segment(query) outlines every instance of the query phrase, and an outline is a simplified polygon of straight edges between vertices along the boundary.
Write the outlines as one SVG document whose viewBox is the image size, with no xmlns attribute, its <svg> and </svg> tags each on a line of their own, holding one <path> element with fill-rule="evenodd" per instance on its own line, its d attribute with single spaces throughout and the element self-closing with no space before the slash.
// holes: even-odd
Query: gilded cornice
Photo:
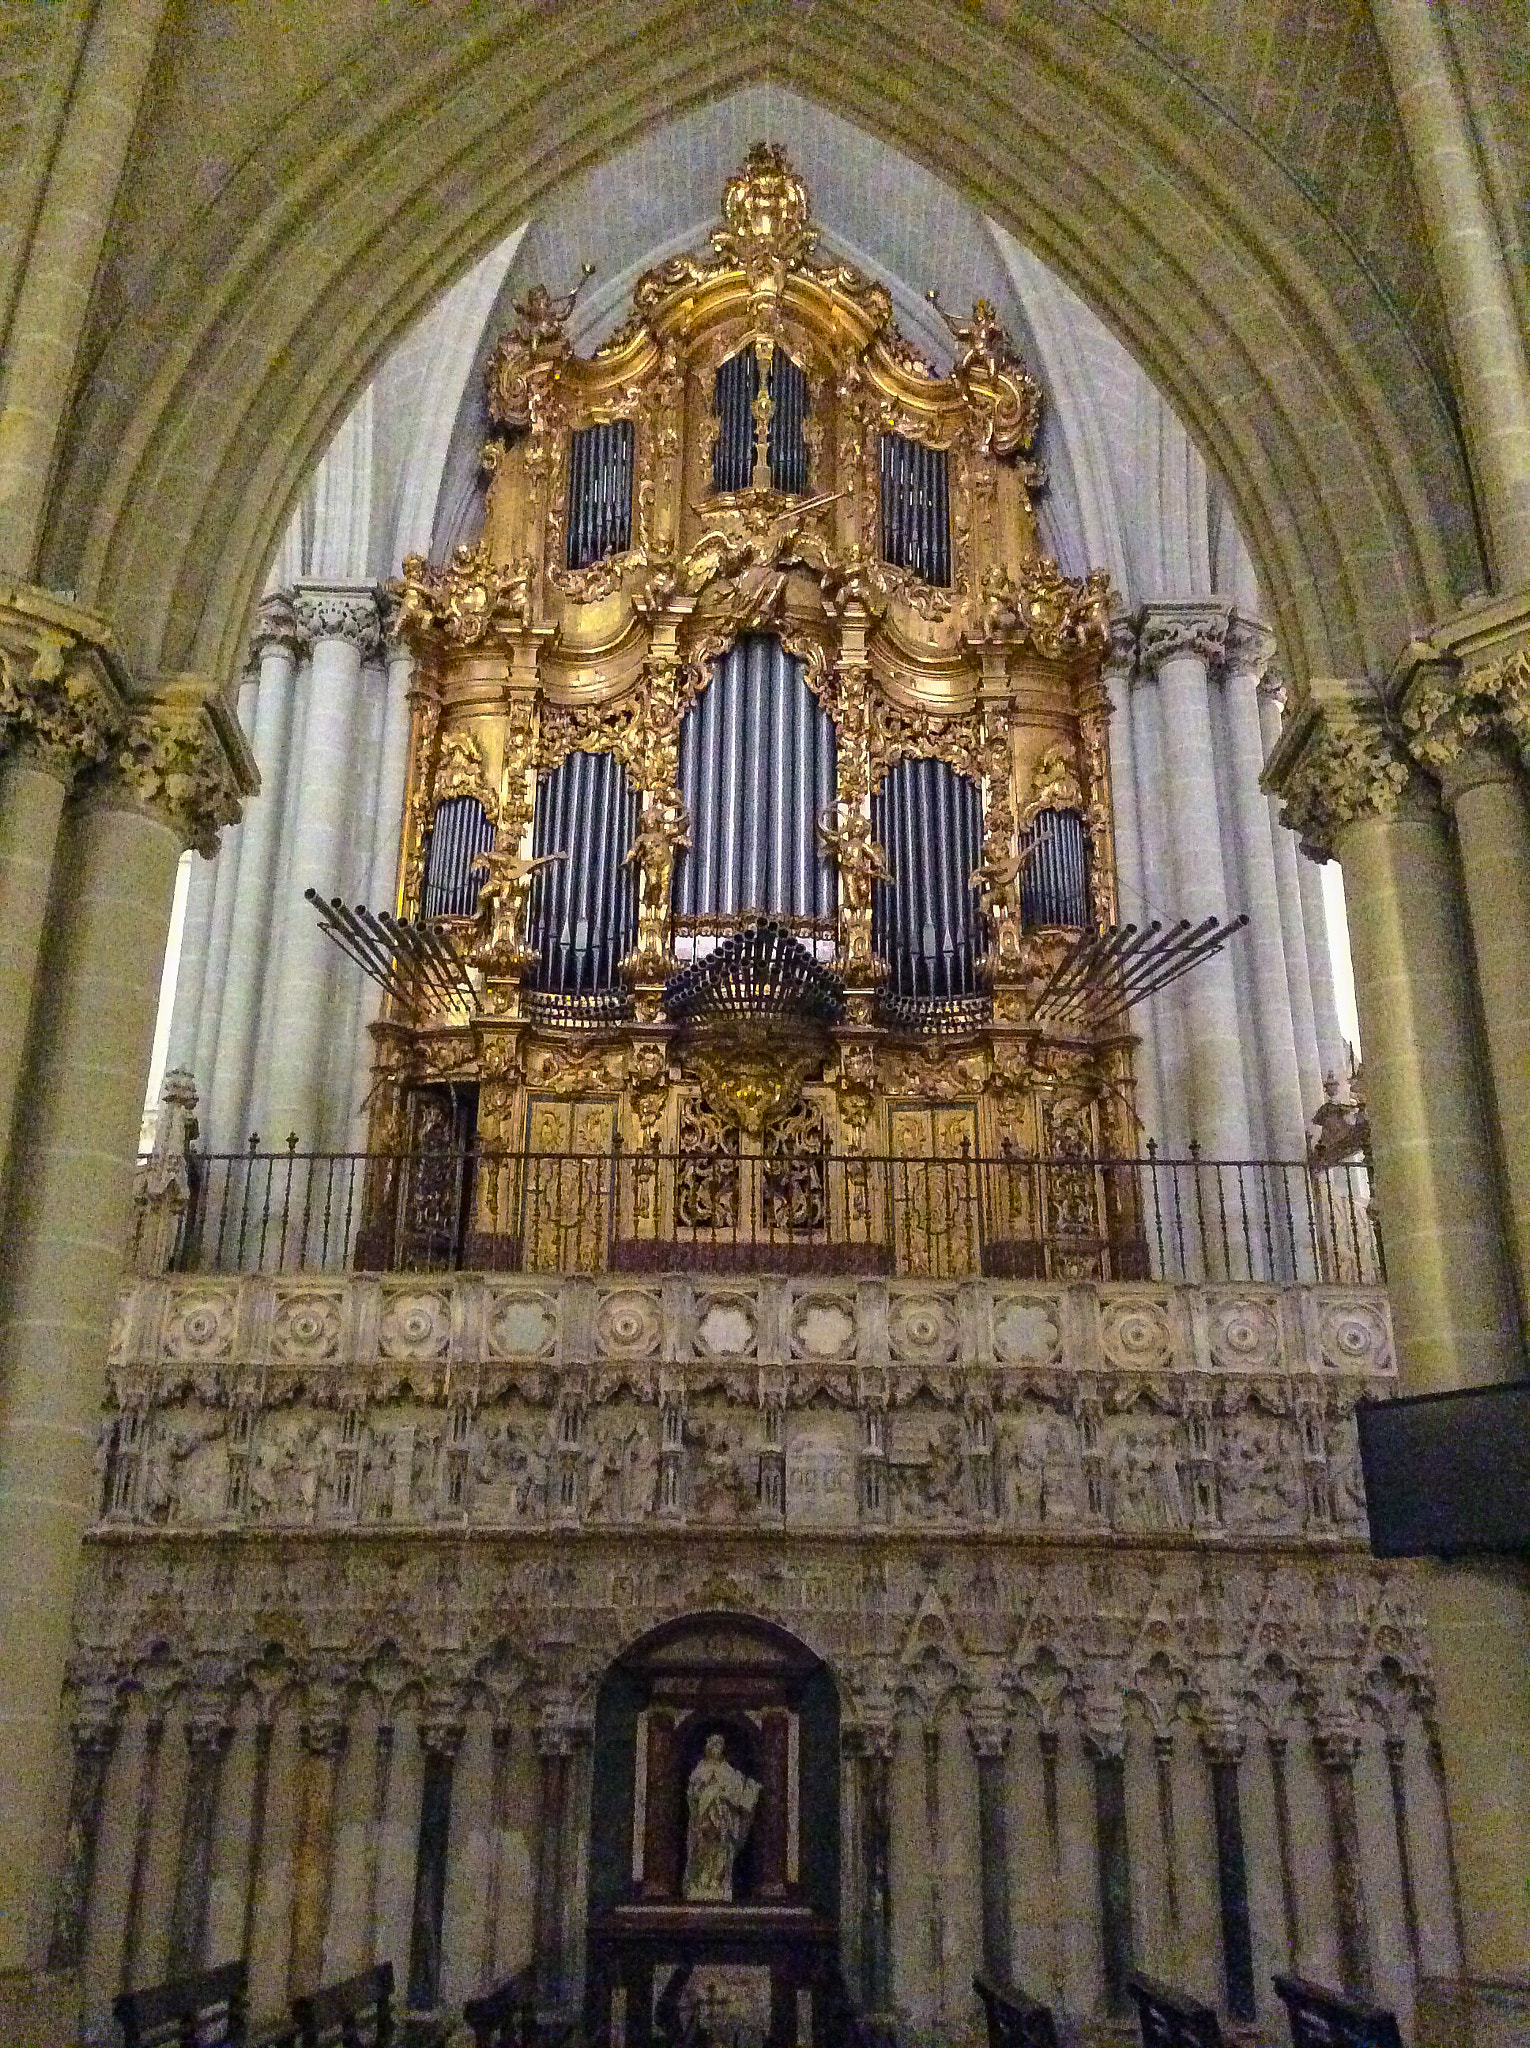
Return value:
<svg viewBox="0 0 1530 2048">
<path fill-rule="evenodd" d="M 1375 699 L 1357 704 L 1337 685 L 1321 693 L 1318 685 L 1287 720 L 1260 783 L 1282 801 L 1281 822 L 1298 833 L 1303 851 L 1319 862 L 1334 857 L 1343 829 L 1366 818 L 1396 818 L 1414 772 L 1398 735 L 1385 723 Z"/>
</svg>

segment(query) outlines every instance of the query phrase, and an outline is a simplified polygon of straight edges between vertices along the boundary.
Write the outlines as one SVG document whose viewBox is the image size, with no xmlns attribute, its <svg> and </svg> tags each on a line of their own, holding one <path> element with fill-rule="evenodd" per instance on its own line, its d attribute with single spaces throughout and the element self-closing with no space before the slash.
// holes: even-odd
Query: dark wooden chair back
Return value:
<svg viewBox="0 0 1530 2048">
<path fill-rule="evenodd" d="M 1286 2007 L 1294 2048 L 1403 2048 L 1396 2016 L 1384 2009 L 1356 2001 L 1300 1978 L 1278 1975 L 1274 1979 L 1275 1989 Z"/>
<path fill-rule="evenodd" d="M 384 1962 L 362 1973 L 292 2001 L 292 2012 L 299 2048 L 392 2048 L 395 2038 L 393 2012 L 394 1973 L 391 1962 Z"/>
<path fill-rule="evenodd" d="M 248 2033 L 248 1965 L 241 1961 L 115 1998 L 112 2011 L 122 2030 L 125 2048 L 246 2048 Z"/>
<path fill-rule="evenodd" d="M 1059 2039 L 1051 2009 L 1010 1985 L 1002 1985 L 979 1973 L 973 1980 L 974 1988 L 985 2010 L 989 2048 L 1059 2048 Z"/>
<path fill-rule="evenodd" d="M 1127 1989 L 1137 2007 L 1141 2039 L 1145 2048 L 1222 2048 L 1222 2036 L 1215 2011 L 1153 1978 L 1134 1973 L 1127 1978 Z"/>
<path fill-rule="evenodd" d="M 473 2036 L 475 2048 L 535 2048 L 537 2038 L 535 1973 L 530 1967 L 497 1985 L 479 1998 L 467 2001 L 464 2007 L 464 2019 Z"/>
</svg>

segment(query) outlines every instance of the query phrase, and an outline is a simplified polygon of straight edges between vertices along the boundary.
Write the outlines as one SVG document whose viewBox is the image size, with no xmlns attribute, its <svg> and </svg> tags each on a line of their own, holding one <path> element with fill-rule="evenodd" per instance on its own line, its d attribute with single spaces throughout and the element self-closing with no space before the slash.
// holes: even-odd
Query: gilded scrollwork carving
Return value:
<svg viewBox="0 0 1530 2048">
<path fill-rule="evenodd" d="M 938 293 L 932 288 L 927 295 L 958 346 L 951 376 L 978 421 L 977 447 L 985 454 L 1008 455 L 1029 449 L 1040 424 L 1041 400 L 1040 388 L 1025 370 L 992 303 L 982 296 L 975 300 L 969 320 L 958 320 L 940 304 Z"/>
<path fill-rule="evenodd" d="M 499 429 L 512 429 L 534 424 L 573 349 L 566 330 L 580 291 L 594 270 L 587 264 L 572 291 L 555 297 L 540 283 L 533 285 L 524 299 L 515 305 L 516 323 L 499 341 L 486 364 L 486 392 L 490 421 Z"/>
<path fill-rule="evenodd" d="M 429 646 L 437 637 L 454 647 L 471 647 L 531 627 L 534 564 L 526 558 L 507 565 L 494 561 L 487 541 L 456 546 L 448 564 L 437 569 L 423 555 L 411 554 L 404 557 L 402 576 L 386 586 L 397 607 L 393 625 L 394 634 L 416 646 Z"/>
</svg>

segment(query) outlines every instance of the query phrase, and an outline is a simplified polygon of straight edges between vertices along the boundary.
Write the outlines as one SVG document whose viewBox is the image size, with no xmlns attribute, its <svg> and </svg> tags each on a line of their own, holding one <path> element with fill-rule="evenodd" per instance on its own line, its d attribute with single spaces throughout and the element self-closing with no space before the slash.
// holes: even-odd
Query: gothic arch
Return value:
<svg viewBox="0 0 1530 2048">
<path fill-rule="evenodd" d="M 359 389 L 405 328 L 571 171 L 600 160 L 666 113 L 767 75 L 810 99 L 833 77 L 840 112 L 941 175 L 1042 256 L 1105 317 L 1179 411 L 1232 498 L 1297 673 L 1380 670 L 1413 627 L 1450 609 L 1454 593 L 1484 580 L 1461 449 L 1441 370 L 1341 224 L 1189 74 L 1088 0 L 1023 14 L 1002 26 L 924 0 L 891 14 L 854 0 L 783 13 L 708 0 L 635 13 L 611 0 L 531 16 L 511 31 L 490 0 L 468 0 L 445 38 L 435 17 L 412 17 L 336 67 L 240 164 L 209 207 L 174 229 L 117 320 L 100 335 L 67 432 L 39 549 L 41 574 L 112 617 L 128 657 L 144 670 L 234 671 L 251 601 L 298 491 Z M 506 135 L 535 136 L 522 156 L 506 159 Z"/>
</svg>

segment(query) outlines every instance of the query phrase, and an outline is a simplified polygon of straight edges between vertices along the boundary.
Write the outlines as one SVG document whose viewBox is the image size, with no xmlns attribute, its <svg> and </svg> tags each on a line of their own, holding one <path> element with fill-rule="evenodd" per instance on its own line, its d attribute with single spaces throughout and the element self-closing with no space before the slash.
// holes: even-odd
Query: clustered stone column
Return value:
<svg viewBox="0 0 1530 2048">
<path fill-rule="evenodd" d="M 1375 1181 L 1403 1390 L 1435 1393 L 1514 1379 L 1525 1373 L 1524 1307 L 1530 1296 L 1530 1020 L 1523 963 L 1530 957 L 1530 799 L 1524 764 L 1530 747 L 1530 616 L 1509 604 L 1461 620 L 1409 650 L 1396 706 L 1387 712 L 1365 684 L 1316 684 L 1291 714 L 1265 776 L 1316 858 L 1338 857 L 1344 873 L 1372 1132 Z M 1518 1566 L 1463 1563 L 1430 1567 L 1418 1578 L 1433 1641 L 1449 1799 L 1456 1826 L 1473 1844 L 1461 1870 L 1470 1970 L 1484 1976 L 1516 1970 L 1530 1946 L 1530 1904 L 1524 1888 L 1524 1843 L 1530 1839 L 1530 1712 L 1522 1677 L 1530 1598 Z"/>
<path fill-rule="evenodd" d="M 0 592 L 0 777 L 0 925 L 9 941 L 0 974 L 0 1068 L 10 1077 L 9 1169 L 0 1277 L 0 1615 L 7 1652 L 0 1675 L 0 1741 L 13 1789 L 0 1820 L 0 1968 L 21 1967 L 42 1931 L 48 1790 L 82 1532 L 94 1509 L 101 1366 L 122 1267 L 124 1232 L 177 859 L 187 843 L 210 855 L 256 777 L 229 709 L 200 679 L 182 678 L 148 697 L 121 668 L 102 622 L 37 592 Z"/>
<path fill-rule="evenodd" d="M 333 1866 L 335 1802 L 339 1765 L 347 1743 L 348 1732 L 343 1702 L 329 1687 L 314 1686 L 300 1729 L 302 1751 L 297 1831 L 294 1848 L 288 1994 L 294 1997 L 315 1990 L 322 1980 Z"/>
<path fill-rule="evenodd" d="M 1279 727 L 1278 685 L 1265 682 L 1275 643 L 1270 628 L 1221 601 L 1152 603 L 1114 621 L 1105 678 L 1116 714 L 1111 721 L 1112 775 L 1121 917 L 1135 923 L 1248 915 L 1249 927 L 1181 984 L 1135 1007 L 1133 1020 L 1143 1039 L 1137 1058 L 1137 1099 L 1144 1130 L 1164 1154 L 1182 1157 L 1193 1141 L 1204 1157 L 1304 1159 L 1308 1118 L 1321 1102 L 1324 1076 L 1345 1068 L 1318 868 L 1298 858 L 1295 839 L 1260 790 L 1260 774 Z"/>
</svg>

